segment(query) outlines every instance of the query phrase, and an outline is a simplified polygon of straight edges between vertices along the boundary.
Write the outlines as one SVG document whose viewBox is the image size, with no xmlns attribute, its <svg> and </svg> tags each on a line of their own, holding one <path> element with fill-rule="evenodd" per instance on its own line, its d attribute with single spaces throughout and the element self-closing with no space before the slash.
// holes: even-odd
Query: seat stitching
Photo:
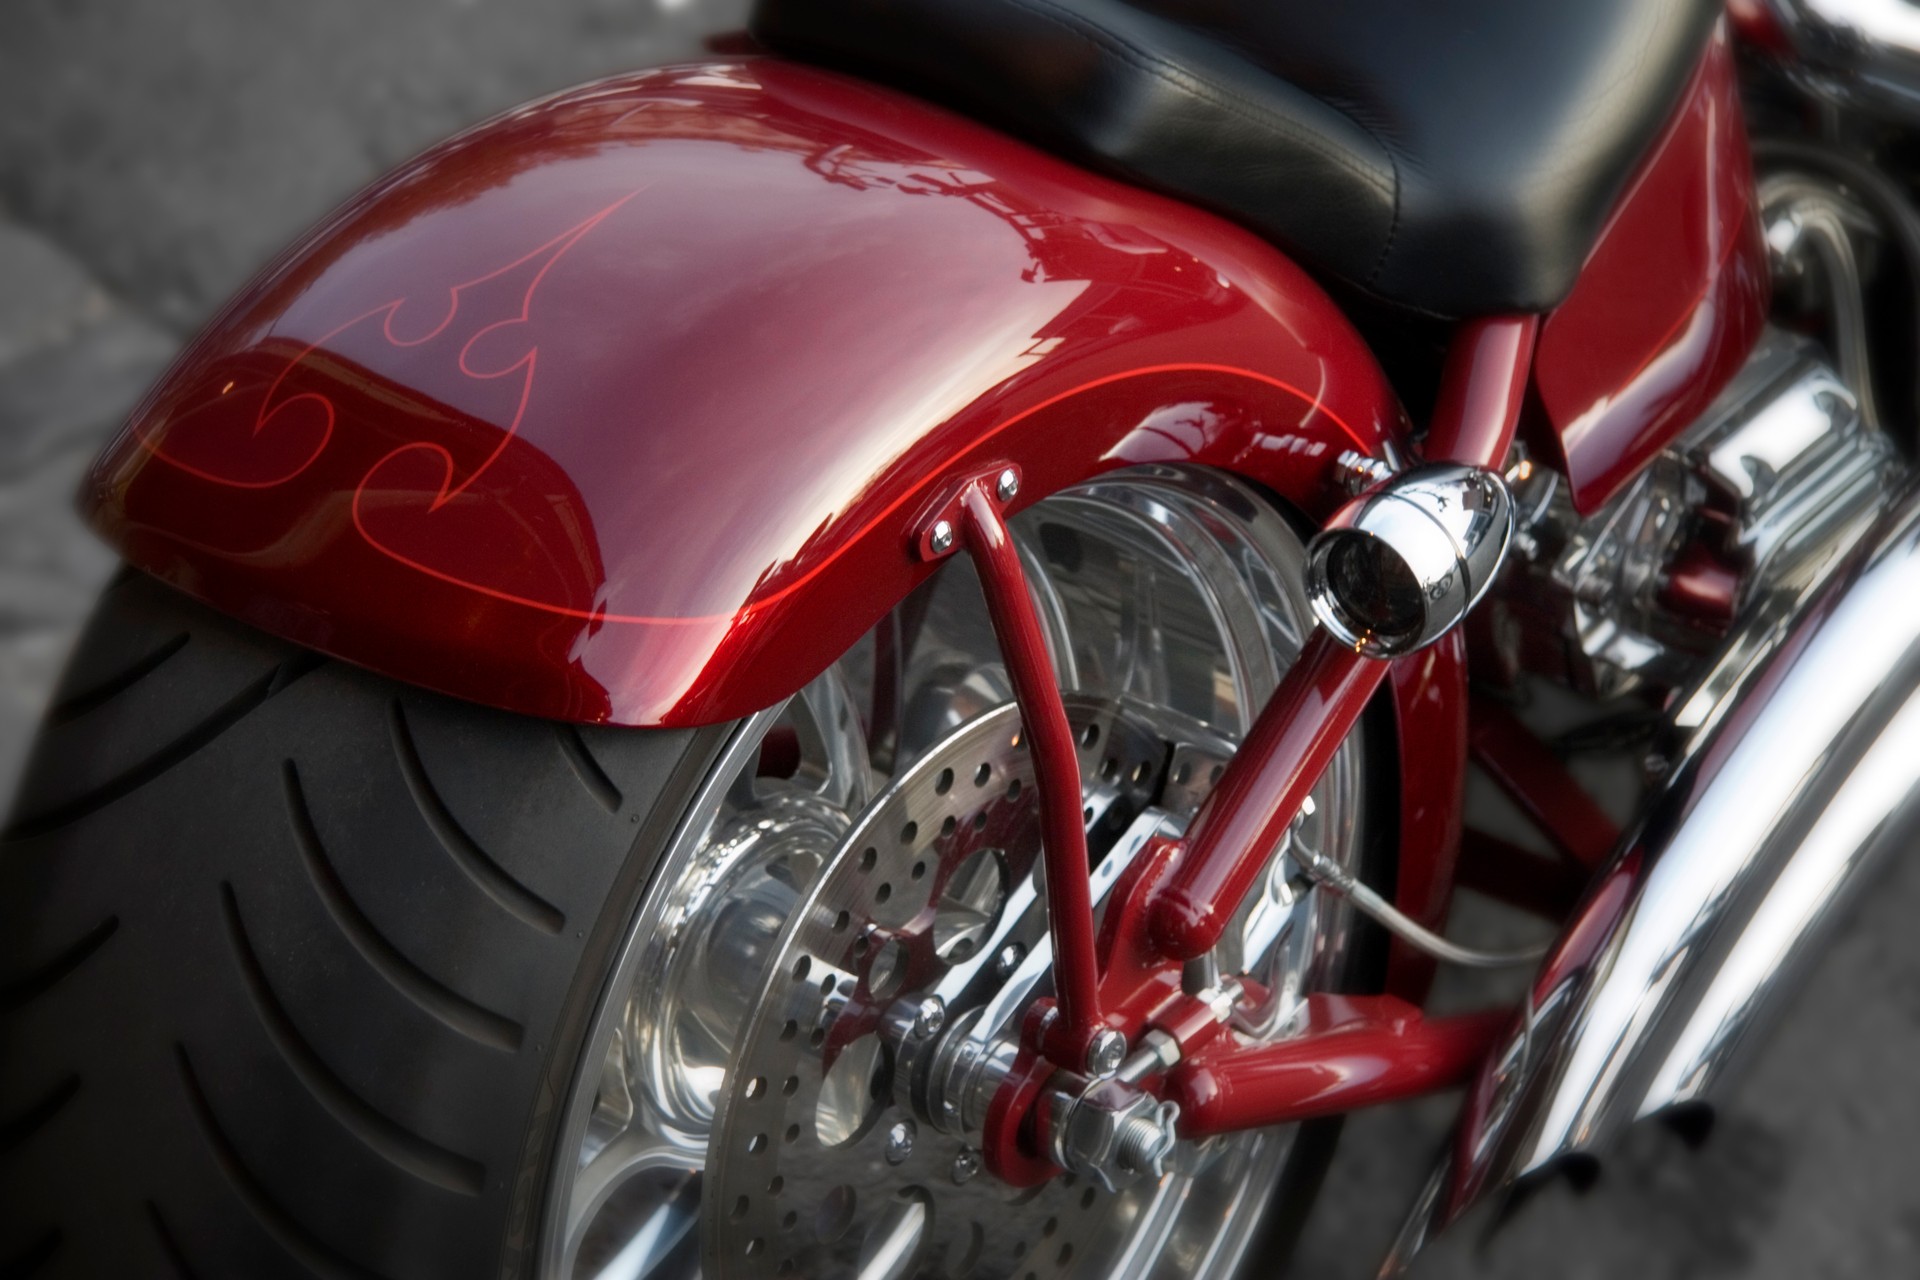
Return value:
<svg viewBox="0 0 1920 1280">
<path fill-rule="evenodd" d="M 1283 134 L 1375 188 L 1393 196 L 1397 209 L 1398 163 L 1392 151 L 1382 146 L 1395 176 L 1384 183 L 1377 176 L 1281 117 L 1266 111 L 1233 90 L 1201 80 L 1102 29 L 1044 0 L 1005 0 L 1013 6 L 1064 29 L 1100 51 L 1118 57 L 1150 75 L 1225 110 Z M 1324 104 L 1379 143 L 1377 134 L 1328 102 Z"/>
</svg>

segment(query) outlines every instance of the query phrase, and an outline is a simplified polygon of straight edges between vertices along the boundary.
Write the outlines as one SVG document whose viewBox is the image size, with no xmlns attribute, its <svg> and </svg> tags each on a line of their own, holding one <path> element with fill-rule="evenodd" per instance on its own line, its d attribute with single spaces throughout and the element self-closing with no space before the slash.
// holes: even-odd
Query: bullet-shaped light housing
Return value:
<svg viewBox="0 0 1920 1280">
<path fill-rule="evenodd" d="M 1491 470 L 1441 463 L 1393 476 L 1343 507 L 1309 545 L 1307 571 L 1308 597 L 1317 619 L 1332 635 L 1366 656 L 1391 659 L 1435 641 L 1460 622 L 1494 580 L 1513 533 L 1513 503 L 1504 480 Z"/>
</svg>

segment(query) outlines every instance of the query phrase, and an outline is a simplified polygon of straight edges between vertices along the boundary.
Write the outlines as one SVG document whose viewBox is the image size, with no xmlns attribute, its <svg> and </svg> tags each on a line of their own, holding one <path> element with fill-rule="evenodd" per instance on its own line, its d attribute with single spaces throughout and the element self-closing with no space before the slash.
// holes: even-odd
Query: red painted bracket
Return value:
<svg viewBox="0 0 1920 1280">
<path fill-rule="evenodd" d="M 1428 1020 L 1413 1006 L 1391 996 L 1357 997 L 1315 995 L 1308 998 L 1309 1032 L 1297 1038 L 1262 1046 L 1211 1053 L 1180 1063 L 1169 1075 L 1165 1096 L 1181 1105 L 1181 1134 L 1194 1138 L 1311 1119 L 1428 1094 L 1465 1083 L 1513 1015 L 1501 1010 Z"/>
</svg>

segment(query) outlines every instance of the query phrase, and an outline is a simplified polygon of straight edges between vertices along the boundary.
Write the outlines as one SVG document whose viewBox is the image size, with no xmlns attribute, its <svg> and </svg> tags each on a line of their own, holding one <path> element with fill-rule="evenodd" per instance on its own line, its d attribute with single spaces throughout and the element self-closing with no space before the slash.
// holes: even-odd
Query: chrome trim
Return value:
<svg viewBox="0 0 1920 1280">
<path fill-rule="evenodd" d="M 1601 1154 L 1626 1125 L 1657 1112 L 1710 1098 L 1732 1055 L 1800 973 L 1838 911 L 1885 855 L 1920 833 L 1920 502 L 1910 495 L 1816 592 L 1772 646 L 1718 694 L 1722 706 L 1737 706 L 1689 741 L 1668 784 L 1597 884 L 1538 974 L 1521 1017 L 1470 1093 L 1447 1171 L 1447 1189 L 1395 1249 L 1399 1259 L 1487 1192 L 1546 1174 L 1571 1156 Z"/>
<path fill-rule="evenodd" d="M 1412 652 L 1440 638 L 1459 623 L 1485 592 L 1499 570 L 1514 529 L 1513 502 L 1505 481 L 1493 471 L 1455 464 L 1437 464 L 1395 475 L 1340 509 L 1308 546 L 1307 595 L 1315 616 L 1336 638 L 1368 657 L 1389 658 Z M 1333 557 L 1365 544 L 1390 555 L 1418 595 L 1409 622 L 1389 629 L 1375 624 L 1365 607 L 1344 595 L 1330 568 Z"/>
<path fill-rule="evenodd" d="M 1920 118 L 1920 11 L 1905 0 L 1768 0 L 1798 56 L 1790 68 L 1807 88 L 1840 105 Z"/>
</svg>

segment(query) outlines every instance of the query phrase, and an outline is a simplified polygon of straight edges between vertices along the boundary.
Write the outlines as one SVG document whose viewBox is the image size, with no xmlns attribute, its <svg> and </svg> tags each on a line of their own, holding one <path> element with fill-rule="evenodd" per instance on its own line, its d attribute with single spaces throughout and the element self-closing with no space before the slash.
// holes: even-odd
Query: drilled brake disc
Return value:
<svg viewBox="0 0 1920 1280">
<path fill-rule="evenodd" d="M 709 1277 L 1059 1275 L 1110 1249 L 1162 1188 L 1139 1185 L 1116 1194 L 1065 1178 L 1019 1193 L 975 1169 L 977 1138 L 940 1132 L 896 1099 L 892 1049 L 882 1023 L 905 1016 L 930 992 L 942 992 L 950 1018 L 980 1007 L 1006 977 L 1007 959 L 1045 945 L 1043 906 L 1031 888 L 1040 845 L 1032 761 L 1010 705 L 965 725 L 927 753 L 876 801 L 844 841 L 781 937 L 754 1014 L 741 1036 L 709 1150 L 709 1190 L 703 1200 L 703 1270 Z M 1087 818 L 1096 828 L 1123 821 L 1160 786 L 1165 743 L 1115 713 L 1113 704 L 1068 700 L 1088 793 Z"/>
</svg>

